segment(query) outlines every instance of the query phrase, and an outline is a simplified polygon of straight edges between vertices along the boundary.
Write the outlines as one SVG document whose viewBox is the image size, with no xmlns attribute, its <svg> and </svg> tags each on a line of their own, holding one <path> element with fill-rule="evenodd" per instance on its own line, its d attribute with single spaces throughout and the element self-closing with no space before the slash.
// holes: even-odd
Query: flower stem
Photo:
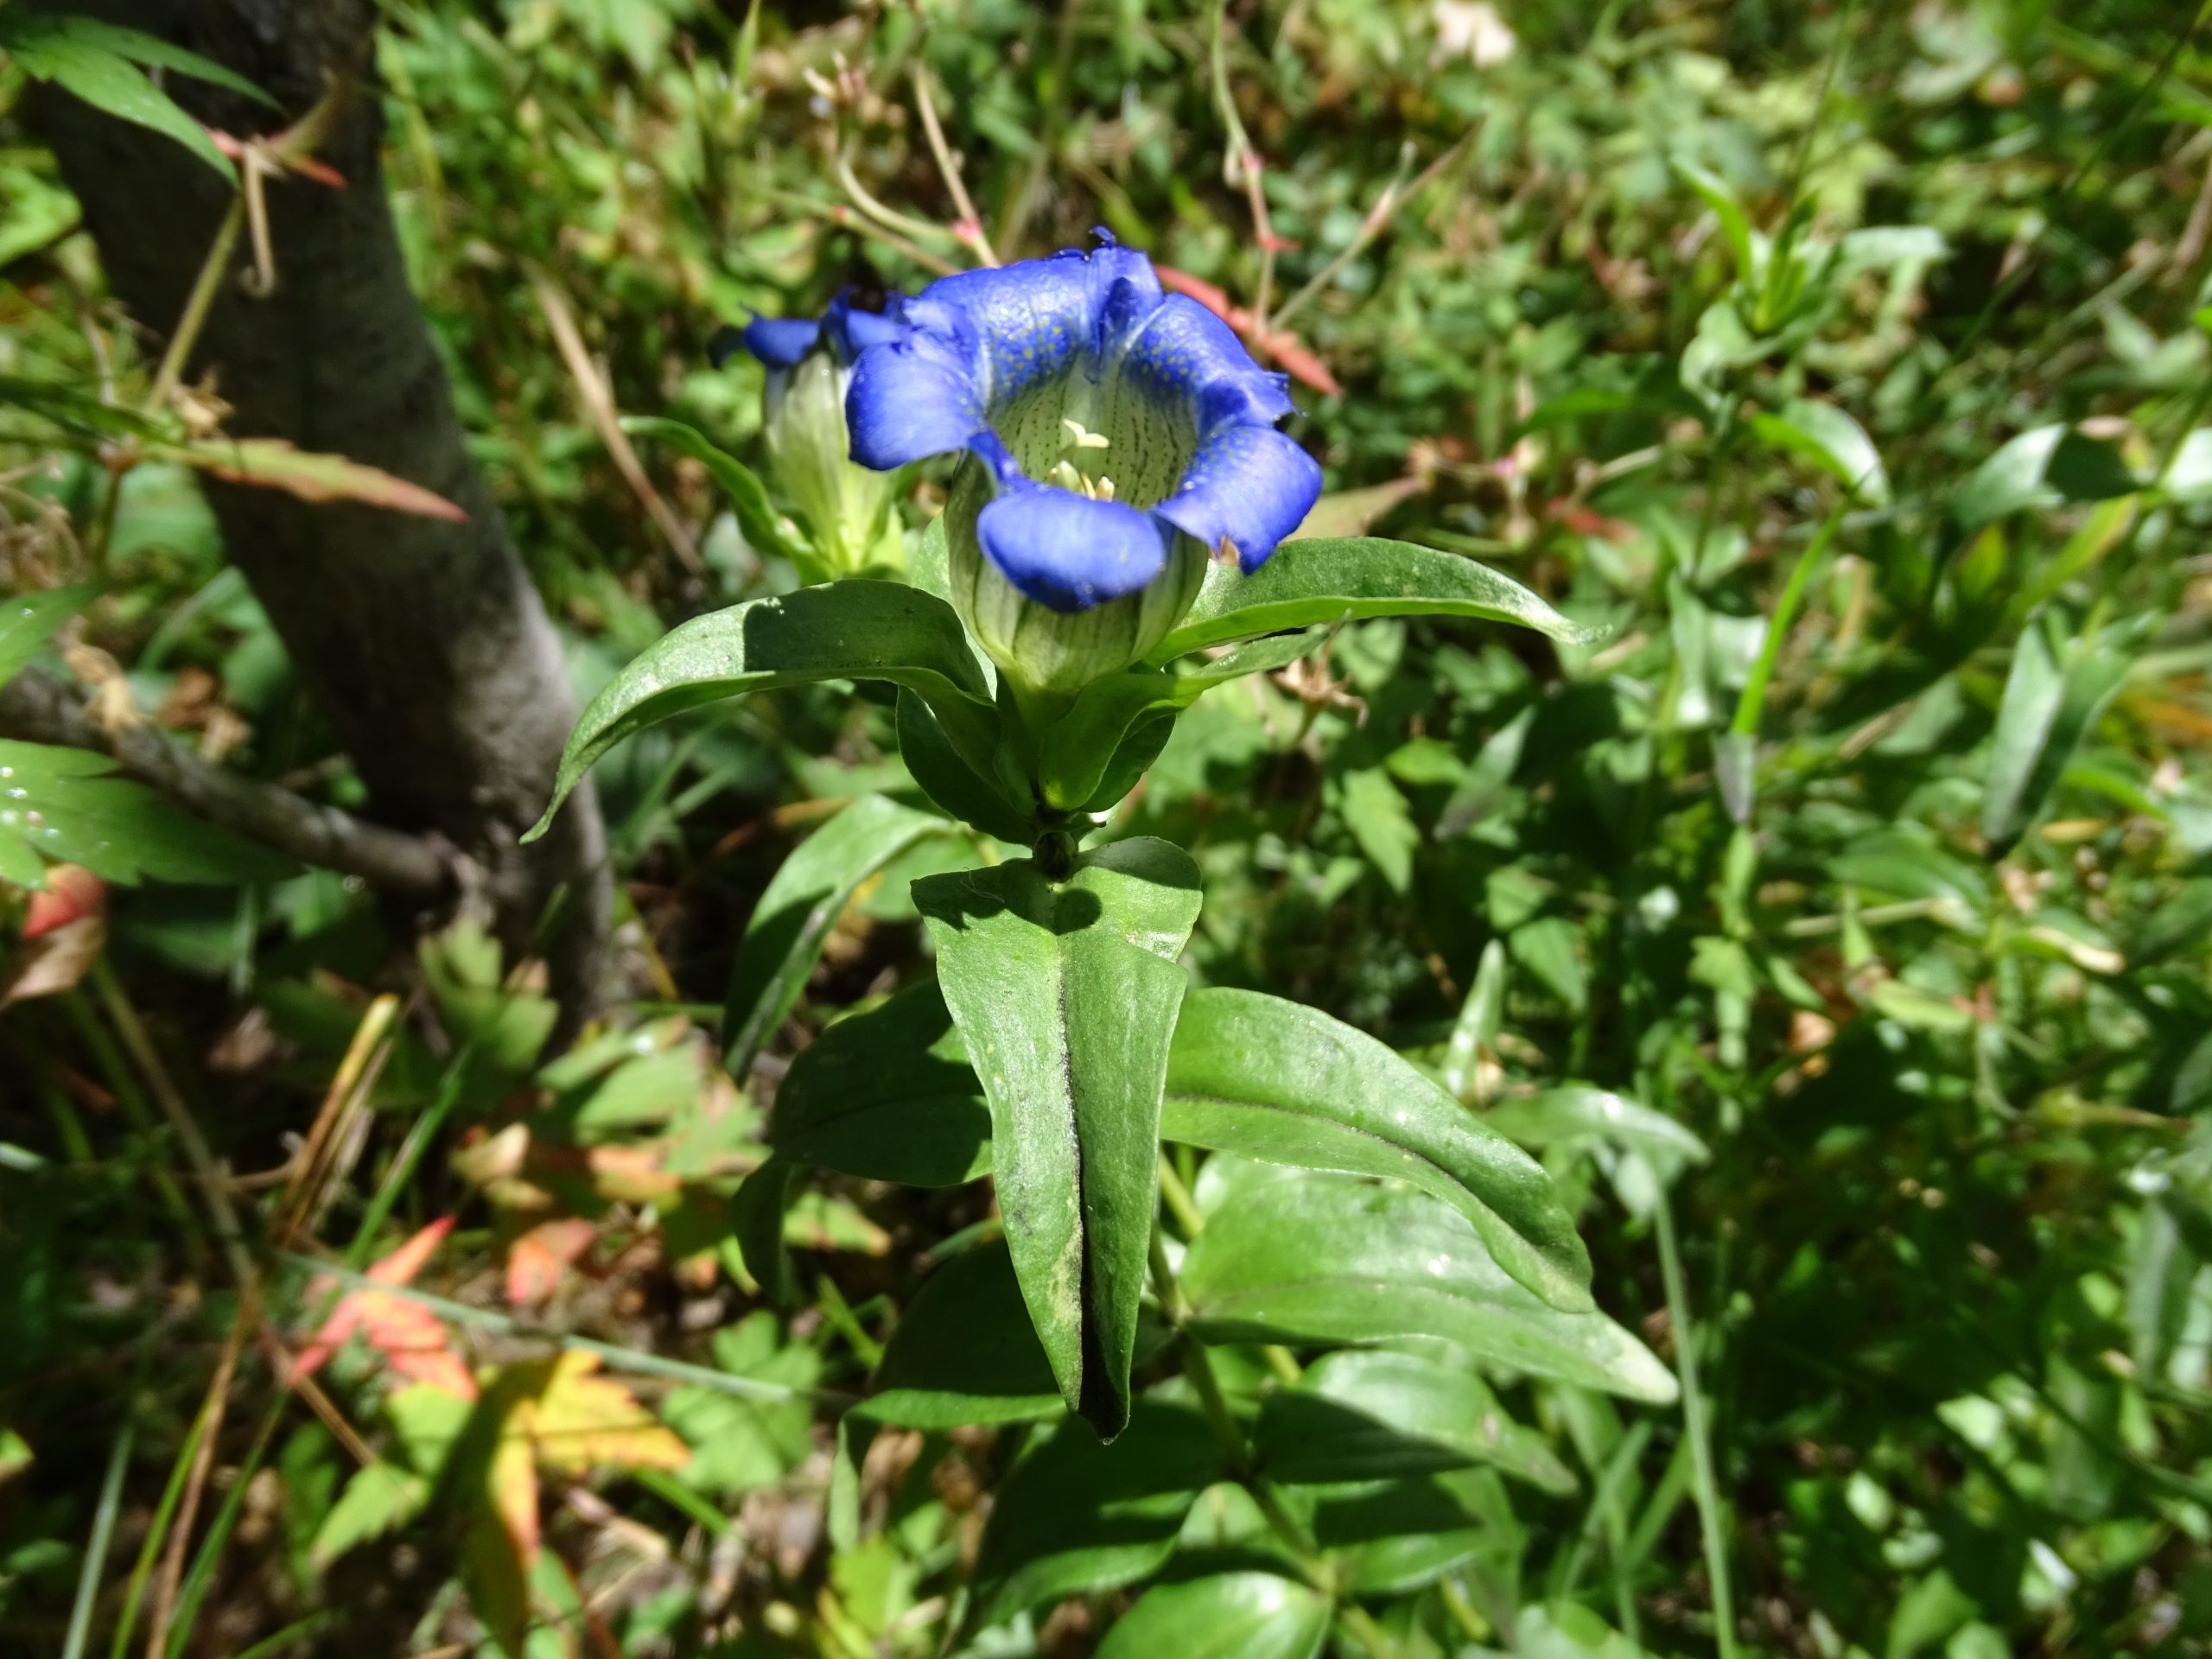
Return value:
<svg viewBox="0 0 2212 1659">
<path fill-rule="evenodd" d="M 1715 1476 L 1707 1406 L 1699 1381 L 1695 1353 L 1696 1332 L 1689 1306 L 1669 1195 L 1661 1192 L 1654 1210 L 1663 1281 L 1673 1331 L 1685 1429 L 1691 1452 L 1694 1491 L 1711 1587 L 1715 1638 L 1720 1659 L 1734 1659 L 1738 1650 L 1723 1512 Z"/>
</svg>

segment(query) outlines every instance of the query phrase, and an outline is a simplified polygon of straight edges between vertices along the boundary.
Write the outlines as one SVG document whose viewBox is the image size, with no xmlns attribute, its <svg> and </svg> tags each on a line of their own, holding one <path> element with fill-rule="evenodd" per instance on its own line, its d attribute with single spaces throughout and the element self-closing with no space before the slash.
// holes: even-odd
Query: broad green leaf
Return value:
<svg viewBox="0 0 2212 1659">
<path fill-rule="evenodd" d="M 1248 1570 L 1151 1588 L 1111 1627 L 1096 1659 L 1317 1659 L 1328 1634 L 1332 1611 L 1329 1601 L 1306 1585 L 1274 1573 Z"/>
<path fill-rule="evenodd" d="M 957 1185 L 990 1172 L 992 1120 L 939 986 L 932 980 L 906 988 L 877 1009 L 841 1020 L 798 1054 L 777 1092 L 768 1136 L 779 1157 L 856 1177 L 923 1186 Z"/>
<path fill-rule="evenodd" d="M 1530 627 L 1563 643 L 1587 643 L 1605 632 L 1573 623 L 1519 583 L 1468 559 L 1410 543 L 1376 538 L 1289 542 L 1256 573 L 1247 576 L 1225 565 L 1212 565 L 1191 613 L 1147 658 L 1156 664 L 1209 645 L 1313 626 L 1384 616 L 1433 615 L 1489 620 Z"/>
<path fill-rule="evenodd" d="M 2047 611 L 2029 624 L 2016 649 L 1998 716 L 1980 827 L 1993 851 L 2001 852 L 2013 843 L 2039 813 L 2075 749 L 2088 734 L 2128 673 L 2132 658 L 2102 642 L 2072 642 L 2063 635 L 2059 617 Z"/>
<path fill-rule="evenodd" d="M 921 841 L 948 832 L 942 820 L 875 796 L 864 796 L 830 817 L 790 855 L 766 888 L 737 947 L 726 998 L 723 1033 L 726 1067 L 741 1083 L 749 1077 L 753 1060 L 794 1007 L 821 954 L 828 933 L 862 886 L 878 875 L 887 864 Z"/>
<path fill-rule="evenodd" d="M 625 416 L 620 423 L 624 433 L 662 443 L 702 463 L 730 499 L 734 512 L 747 542 L 758 550 L 785 557 L 804 571 L 814 569 L 816 563 L 811 550 L 772 505 L 765 485 L 755 473 L 711 442 L 705 435 L 686 423 L 664 417 Z"/>
<path fill-rule="evenodd" d="M 1548 1178 L 1536 1163 L 1385 1045 L 1318 1011 L 1263 994 L 1211 987 L 1186 997 L 1169 1058 L 1163 1135 L 1172 1140 L 1279 1164 L 1398 1179 L 1453 1206 L 1489 1247 L 1484 1256 L 1543 1300 L 1571 1312 L 1592 1308 L 1587 1253 Z"/>
<path fill-rule="evenodd" d="M 634 660 L 591 702 L 568 741 L 547 813 L 524 839 L 542 836 L 560 805 L 592 764 L 622 739 L 677 714 L 741 696 L 828 679 L 881 679 L 916 691 L 929 702 L 956 747 L 971 760 L 990 753 L 995 711 L 957 617 L 949 605 L 903 583 L 856 578 L 750 601 L 683 623 Z"/>
<path fill-rule="evenodd" d="M 1618 1094 L 1589 1087 L 1571 1084 L 1526 1098 L 1504 1102 L 1486 1113 L 1484 1122 L 1493 1130 L 1521 1144 L 1535 1147 L 1592 1140 L 1698 1165 L 1708 1161 L 1709 1153 L 1700 1138 L 1674 1119 Z"/>
<path fill-rule="evenodd" d="M 1952 501 L 1952 513 L 1962 531 L 1969 535 L 2015 512 L 2068 502 L 2104 500 L 2134 493 L 2143 486 L 2111 445 L 2084 435 L 2061 423 L 2023 432 L 1994 452 L 1960 486 Z"/>
<path fill-rule="evenodd" d="M 3 686 L 29 663 L 46 642 L 66 621 L 88 604 L 98 590 L 94 585 L 84 584 L 29 594 L 0 602 L 0 686 Z"/>
<path fill-rule="evenodd" d="M 280 880 L 298 872 L 290 861 L 176 810 L 144 785 L 111 775 L 115 764 L 104 755 L 59 747 L 0 740 L 0 879 L 31 888 L 43 885 L 43 862 L 78 863 L 105 880 L 132 886 L 144 877 L 178 883 L 224 885 Z"/>
<path fill-rule="evenodd" d="M 1275 1390 L 1264 1400 L 1255 1440 L 1256 1456 L 1268 1477 L 1290 1483 L 1341 1482 L 1393 1478 L 1486 1464 L 1555 1494 L 1573 1491 L 1574 1475 L 1542 1438 L 1511 1421 L 1484 1381 L 1465 1368 L 1390 1350 L 1353 1350 L 1328 1354 L 1306 1370 L 1295 1388 Z"/>
<path fill-rule="evenodd" d="M 900 757 L 917 785 L 944 811 L 998 840 L 1025 847 L 1033 843 L 1036 835 L 1027 810 L 1017 804 L 995 780 L 988 779 L 957 752 L 926 703 L 912 692 L 901 689 L 898 697 L 896 720 Z"/>
<path fill-rule="evenodd" d="M 940 982 L 990 1104 L 996 1185 L 1015 1270 L 1065 1400 L 1109 1439 L 1127 1421 L 1136 1318 L 1156 1205 L 1158 1128 L 1169 1042 L 1187 982 L 1177 960 L 1195 924 L 1200 902 L 1198 870 L 1185 853 L 1162 841 L 1142 839 L 1116 843 L 1086 857 L 1069 880 L 1053 883 L 1029 861 L 916 881 L 912 893 L 938 948 Z"/>
<path fill-rule="evenodd" d="M 1672 1403 L 1677 1389 L 1672 1372 L 1629 1332 L 1600 1313 L 1566 1313 L 1548 1306 L 1499 1269 L 1465 1215 L 1421 1192 L 1310 1173 L 1243 1190 L 1213 1214 L 1186 1254 L 1180 1277 L 1202 1334 L 1221 1340 L 1289 1343 L 1361 1343 L 1421 1336 L 1441 1337 L 1492 1363 L 1656 1403 Z"/>
<path fill-rule="evenodd" d="M 1192 707 L 1207 690 L 1247 675 L 1279 669 L 1319 645 L 1322 637 L 1316 632 L 1255 641 L 1173 673 L 1140 667 L 1094 682 L 1079 694 L 1070 710 L 1043 733 L 1039 772 L 1048 804 L 1062 809 L 1080 808 L 1098 792 L 1125 738 L 1141 723 L 1160 714 L 1177 714 Z"/>
<path fill-rule="evenodd" d="M 1773 448 L 1804 456 L 1831 474 L 1867 505 L 1886 505 L 1890 498 L 1889 480 L 1878 452 L 1862 426 L 1847 412 L 1834 405 L 1808 399 L 1792 399 L 1778 414 L 1759 413 L 1751 417 L 1753 430 Z"/>
<path fill-rule="evenodd" d="M 1845 233 L 1838 245 L 1836 276 L 1844 279 L 1869 271 L 1893 270 L 1900 265 L 1932 264 L 1948 256 L 1948 242 L 1940 230 L 1925 226 L 1869 226 Z"/>
<path fill-rule="evenodd" d="M 1224 1449 L 1201 1414 L 1188 1408 L 1145 1402 L 1135 1407 L 1118 1442 L 1109 1447 L 1073 1421 L 1065 1422 L 1017 1465 L 996 1496 L 980 1548 L 971 1628 L 988 1628 L 1040 1604 L 1071 1595 L 1117 1588 L 1154 1573 L 1170 1555 L 1186 1515 L 1199 1492 L 1225 1476 Z"/>
<path fill-rule="evenodd" d="M 84 20 L 40 14 L 19 5 L 0 15 L 0 44 L 23 72 L 36 80 L 51 82 L 109 116 L 149 129 L 181 143 L 234 184 L 237 175 L 206 129 L 185 111 L 112 43 L 118 35 L 144 42 L 150 37 Z M 202 59 L 194 60 L 227 79 L 228 73 Z"/>
<path fill-rule="evenodd" d="M 1058 1387 L 1027 1312 L 1008 1251 L 1001 1243 L 966 1250 L 931 1274 L 902 1315 L 875 1373 L 875 1391 L 855 1413 L 887 1426 L 933 1430 L 1055 1417 L 1064 1409 Z"/>
</svg>

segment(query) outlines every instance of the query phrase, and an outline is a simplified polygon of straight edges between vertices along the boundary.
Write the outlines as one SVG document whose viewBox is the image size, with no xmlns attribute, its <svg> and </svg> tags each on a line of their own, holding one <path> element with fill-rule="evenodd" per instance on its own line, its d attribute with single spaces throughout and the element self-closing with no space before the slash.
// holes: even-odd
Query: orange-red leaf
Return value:
<svg viewBox="0 0 2212 1659">
<path fill-rule="evenodd" d="M 1233 304 L 1224 289 L 1173 267 L 1154 264 L 1163 287 L 1193 299 L 1224 320 L 1259 352 L 1273 359 L 1293 378 L 1329 396 L 1340 396 L 1343 389 L 1329 369 L 1293 330 L 1260 330 L 1249 309 Z"/>
<path fill-rule="evenodd" d="M 589 1221 L 572 1217 L 543 1222 L 517 1238 L 509 1251 L 506 1275 L 506 1294 L 510 1303 L 518 1307 L 532 1306 L 550 1298 L 558 1285 L 563 1270 L 575 1262 L 589 1247 L 595 1235 Z"/>
<path fill-rule="evenodd" d="M 32 893 L 22 937 L 26 943 L 85 918 L 99 916 L 104 912 L 106 888 L 101 879 L 87 869 L 71 864 L 60 864 L 47 870 L 45 888 Z"/>
<path fill-rule="evenodd" d="M 302 451 L 284 439 L 260 438 L 206 440 L 164 447 L 174 458 L 232 483 L 276 489 L 312 502 L 351 501 L 453 522 L 466 522 L 468 514 L 459 505 L 429 490 L 372 466 L 335 455 Z"/>
<path fill-rule="evenodd" d="M 419 1303 L 365 1287 L 344 1296 L 310 1342 L 296 1355 L 289 1377 L 293 1384 L 315 1373 L 358 1331 L 385 1356 L 391 1371 L 401 1378 L 437 1388 L 467 1399 L 475 1399 L 478 1389 L 467 1366 L 452 1349 L 448 1332 L 438 1317 Z M 412 1281 L 454 1224 L 448 1217 L 429 1224 L 369 1268 L 365 1277 L 379 1286 L 404 1287 Z"/>
</svg>

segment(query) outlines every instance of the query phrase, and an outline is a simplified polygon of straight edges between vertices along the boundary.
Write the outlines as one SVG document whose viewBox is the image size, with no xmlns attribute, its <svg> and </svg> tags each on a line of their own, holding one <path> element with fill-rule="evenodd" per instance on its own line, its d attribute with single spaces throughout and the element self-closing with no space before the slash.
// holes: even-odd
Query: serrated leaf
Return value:
<svg viewBox="0 0 2212 1659">
<path fill-rule="evenodd" d="M 111 117 L 153 130 L 177 142 L 214 168 L 227 182 L 236 183 L 236 173 L 205 127 L 183 111 L 114 44 L 118 36 L 161 46 L 134 32 L 79 19 L 41 15 L 18 5 L 7 12 L 0 42 L 21 69 L 34 79 L 52 83 Z M 193 60 L 226 78 L 229 73 L 203 60 Z"/>
<path fill-rule="evenodd" d="M 1190 613 L 1147 659 L 1157 664 L 1206 646 L 1290 630 L 1375 617 L 1432 615 L 1487 620 L 1530 627 L 1563 643 L 1586 644 L 1605 632 L 1572 622 L 1522 585 L 1471 560 L 1410 543 L 1376 537 L 1287 543 L 1260 570 L 1247 577 L 1222 564 L 1211 566 Z"/>
<path fill-rule="evenodd" d="M 105 755 L 59 747 L 0 740 L 0 878 L 28 887 L 43 885 L 45 861 L 80 865 L 106 880 L 130 886 L 148 877 L 165 881 L 224 885 L 282 880 L 298 872 L 291 861 L 179 810 L 143 785 L 111 775 L 115 764 Z"/>
<path fill-rule="evenodd" d="M 353 1548 L 404 1526 L 423 1509 L 431 1495 L 432 1483 L 423 1476 L 381 1461 L 357 1470 L 319 1526 L 310 1548 L 310 1558 L 318 1567 L 326 1567 Z"/>
<path fill-rule="evenodd" d="M 955 747 L 972 765 L 985 766 L 995 744 L 996 711 L 957 616 L 948 604 L 913 588 L 887 582 L 853 579 L 750 601 L 683 623 L 639 656 L 588 707 L 564 748 L 552 802 L 525 842 L 543 835 L 563 802 L 594 761 L 624 738 L 674 715 L 737 696 L 828 679 L 880 679 L 914 691 L 927 702 Z"/>
<path fill-rule="evenodd" d="M 1180 1277 L 1202 1334 L 1226 1342 L 1358 1343 L 1419 1336 L 1443 1337 L 1483 1358 L 1540 1375 L 1664 1405 L 1676 1397 L 1675 1377 L 1643 1344 L 1601 1313 L 1567 1313 L 1553 1308 L 1504 1274 L 1461 1212 L 1421 1192 L 1310 1173 L 1241 1190 L 1213 1213 L 1186 1253 Z"/>
<path fill-rule="evenodd" d="M 1263 1572 L 1241 1572 L 1153 1587 L 1110 1628 L 1096 1659 L 1159 1659 L 1172 1654 L 1178 1659 L 1316 1659 L 1327 1637 L 1333 1611 L 1329 1601 L 1313 1589 L 1290 1579 Z"/>
<path fill-rule="evenodd" d="M 726 999 L 723 1030 L 725 1066 L 741 1083 L 750 1076 L 753 1060 L 790 1014 L 820 957 L 824 940 L 858 890 L 898 856 L 924 840 L 948 832 L 944 821 L 876 796 L 863 796 L 828 819 L 785 860 L 763 893 L 737 947 Z"/>
<path fill-rule="evenodd" d="M 29 664 L 48 639 L 66 622 L 85 607 L 99 590 L 92 584 L 82 584 L 21 595 L 0 603 L 0 686 L 3 686 Z"/>
<path fill-rule="evenodd" d="M 1249 675 L 1282 668 L 1321 645 L 1323 637 L 1318 632 L 1254 641 L 1173 673 L 1139 668 L 1096 680 L 1084 689 L 1067 712 L 1045 731 L 1040 744 L 1039 776 L 1047 804 L 1065 810 L 1084 807 L 1100 790 L 1126 737 L 1153 717 L 1176 715 L 1188 709 L 1208 690 Z"/>
<path fill-rule="evenodd" d="M 1156 1205 L 1158 1128 L 1168 1046 L 1187 981 L 1177 960 L 1197 919 L 1200 899 L 1198 868 L 1185 852 L 1161 841 L 1142 839 L 1116 843 L 1086 857 L 1065 882 L 1052 882 L 1030 860 L 917 881 L 912 892 L 938 949 L 940 982 L 991 1109 L 995 1181 L 1017 1275 L 1065 1398 L 1109 1439 L 1127 1421 L 1136 1317 Z"/>
<path fill-rule="evenodd" d="M 1224 987 L 1192 992 L 1185 1002 L 1169 1060 L 1163 1133 L 1170 1139 L 1276 1163 L 1401 1180 L 1452 1206 L 1487 1243 L 1484 1258 L 1544 1301 L 1573 1312 L 1590 1309 L 1588 1256 L 1572 1220 L 1541 1167 L 1385 1045 L 1312 1008 L 1268 995 Z"/>
</svg>

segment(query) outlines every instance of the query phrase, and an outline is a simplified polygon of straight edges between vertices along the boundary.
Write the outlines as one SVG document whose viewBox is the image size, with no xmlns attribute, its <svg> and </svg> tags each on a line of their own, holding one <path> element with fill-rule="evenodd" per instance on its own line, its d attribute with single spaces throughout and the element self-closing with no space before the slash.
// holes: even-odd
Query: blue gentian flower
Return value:
<svg viewBox="0 0 2212 1659">
<path fill-rule="evenodd" d="M 897 481 L 853 462 L 844 410 L 855 361 L 868 347 L 899 338 L 901 327 L 889 317 L 856 308 L 842 292 L 819 319 L 760 317 L 717 340 L 717 361 L 739 346 L 765 365 L 764 433 L 773 478 L 803 518 L 822 568 L 808 577 L 843 576 L 870 567 L 898 568 L 903 562 L 903 541 L 891 512 Z"/>
<path fill-rule="evenodd" d="M 1185 296 L 1166 294 L 1147 257 L 1101 233 L 1102 247 L 944 277 L 892 308 L 898 336 L 865 346 L 855 363 L 847 407 L 855 461 L 882 469 L 961 449 L 973 457 L 956 482 L 945 516 L 954 601 L 986 650 L 1025 690 L 1065 694 L 1136 660 L 1160 641 L 1190 607 L 1211 556 L 1255 570 L 1306 516 L 1321 490 L 1318 464 L 1275 424 L 1293 411 L 1284 377 L 1262 370 L 1219 317 Z"/>
</svg>

